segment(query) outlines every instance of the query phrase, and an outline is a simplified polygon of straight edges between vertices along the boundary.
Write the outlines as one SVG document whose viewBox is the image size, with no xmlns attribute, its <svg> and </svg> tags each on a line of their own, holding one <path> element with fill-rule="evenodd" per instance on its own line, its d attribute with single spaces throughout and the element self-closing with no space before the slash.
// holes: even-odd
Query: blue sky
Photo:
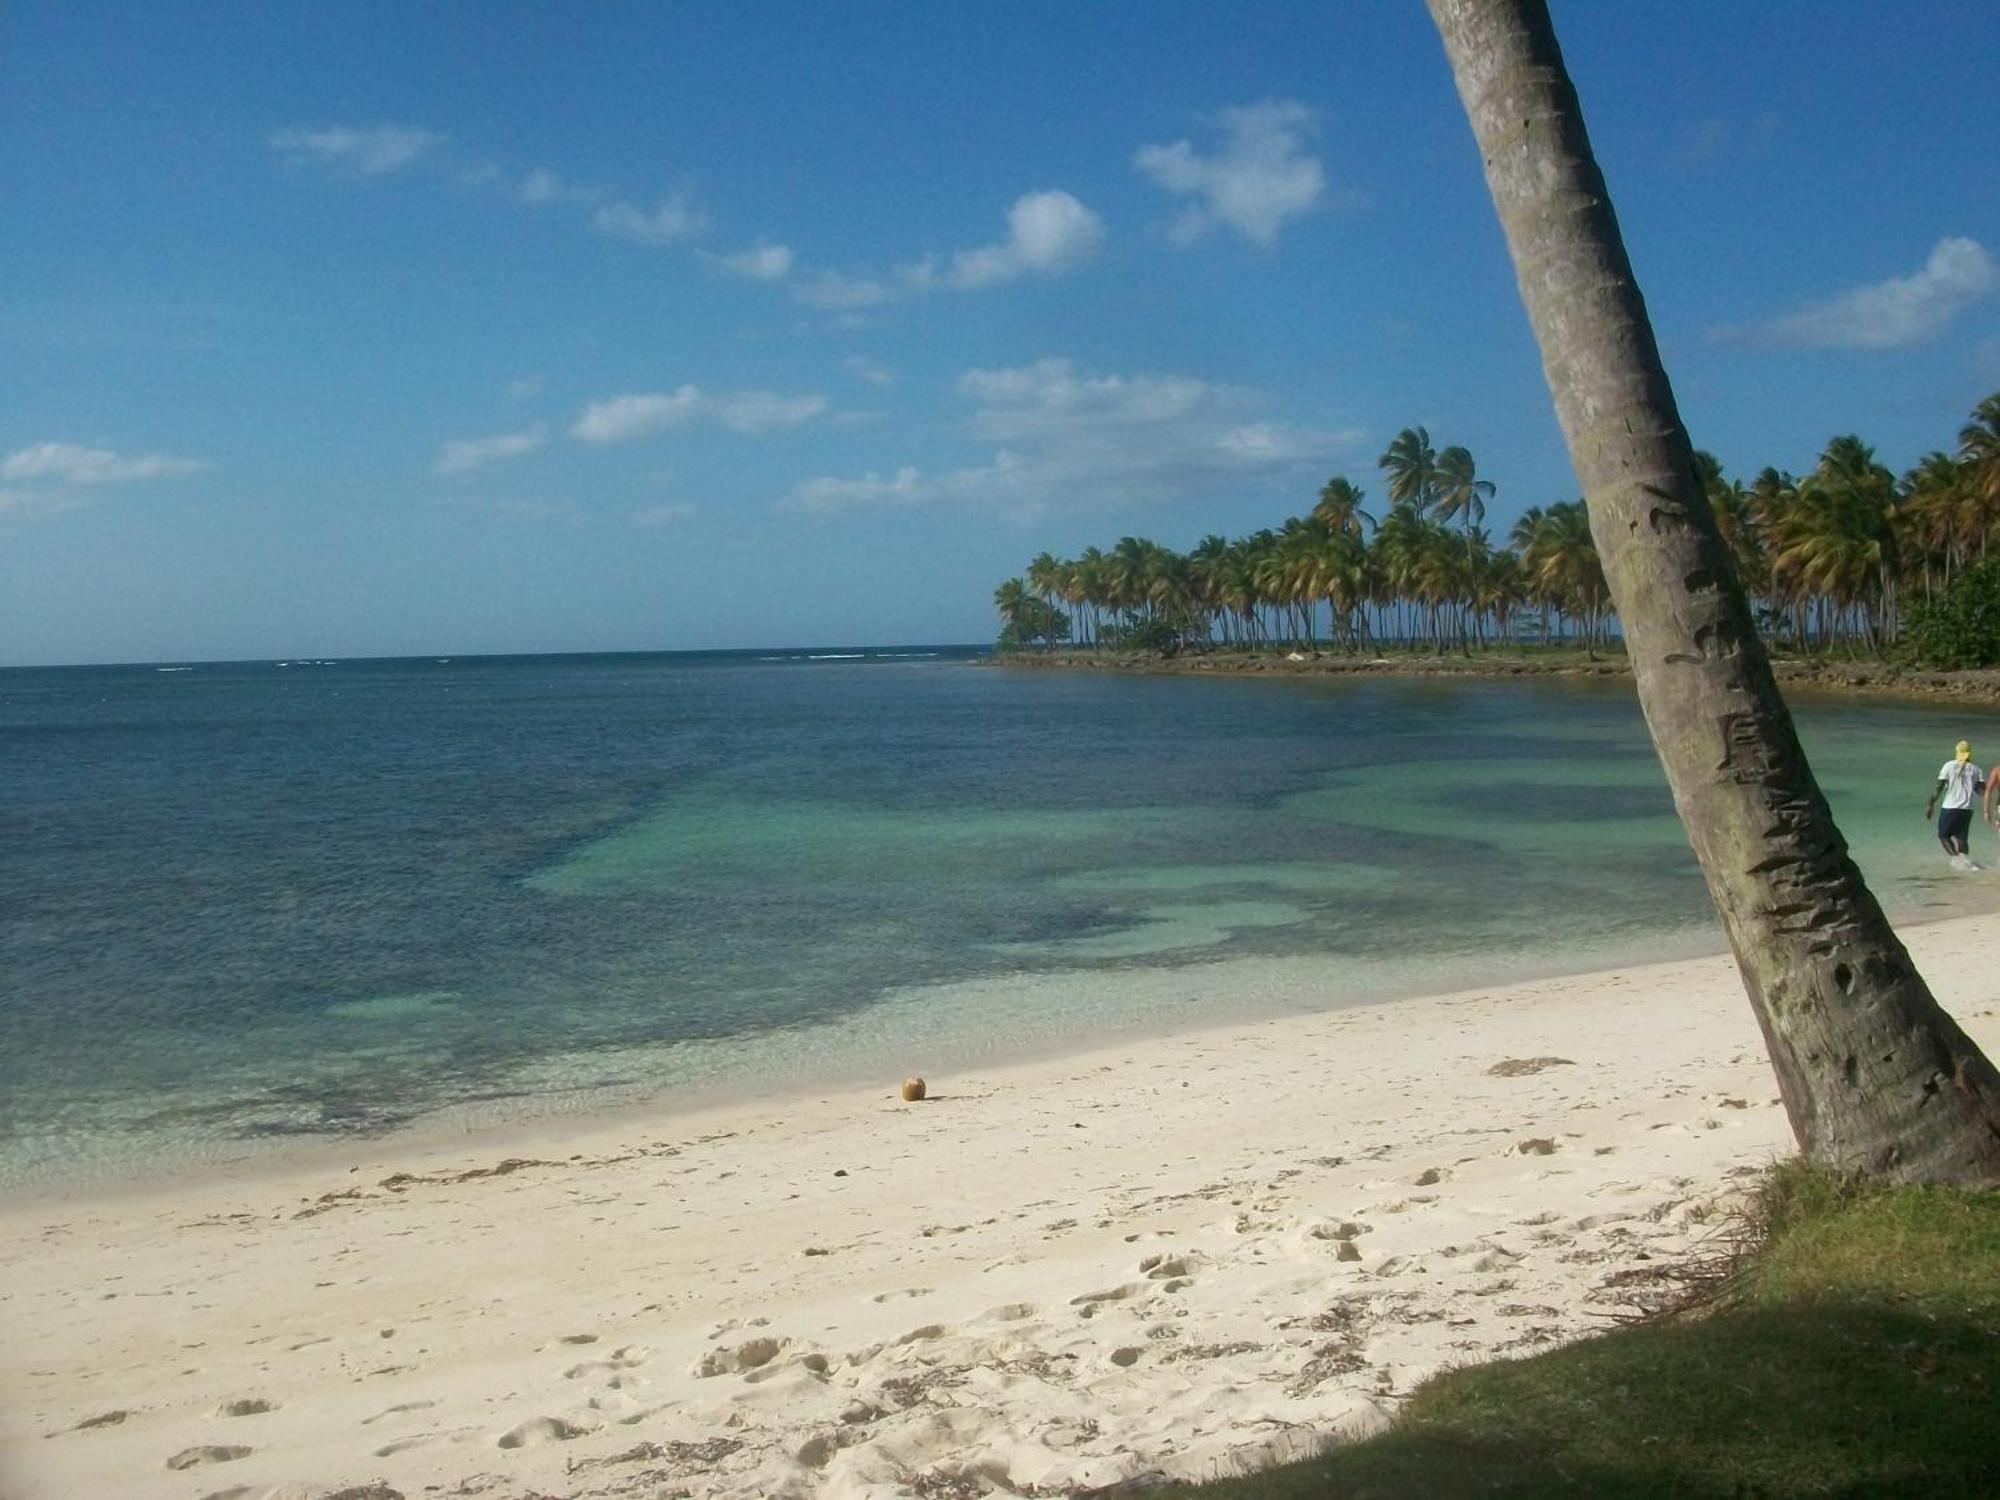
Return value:
<svg viewBox="0 0 2000 1500">
<path fill-rule="evenodd" d="M 0 663 L 983 640 L 992 635 L 991 589 L 1033 555 L 1147 534 L 1173 546 L 1277 523 L 1342 471 L 1379 494 L 1374 456 L 1407 423 L 1470 448 L 1499 491 L 1492 522 L 1576 492 L 1466 124 L 1421 3 L 1208 4 L 122 5 L 15 0 L 0 36 Z M 1856 430 L 1898 471 L 1953 438 L 1971 405 L 2000 386 L 2000 113 L 1991 104 L 2000 40 L 1990 3 L 1571 3 L 1554 11 L 1690 429 L 1733 472 L 1808 467 L 1828 436 Z"/>
</svg>

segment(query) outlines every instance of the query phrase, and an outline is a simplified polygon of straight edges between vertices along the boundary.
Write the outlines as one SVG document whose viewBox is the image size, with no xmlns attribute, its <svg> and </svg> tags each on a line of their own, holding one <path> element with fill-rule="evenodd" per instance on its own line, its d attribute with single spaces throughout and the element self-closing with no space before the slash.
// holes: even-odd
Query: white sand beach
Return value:
<svg viewBox="0 0 2000 1500">
<path fill-rule="evenodd" d="M 1378 1423 L 1425 1376 L 1448 1364 L 1534 1351 L 1605 1326 L 1650 1272 L 1711 1235 L 1734 1182 L 1792 1148 L 1758 1035 L 1730 960 L 1712 957 L 1217 1029 L 931 1082 L 931 1100 L 900 1102 L 901 1060 L 884 1058 L 881 1088 L 650 1120 L 551 1125 L 536 1142 L 358 1143 L 341 1163 L 12 1208 L 0 1216 L 0 1495 L 10 1500 L 304 1496 L 877 1496 L 1088 1489 L 1156 1472 L 1195 1477 Z M 1940 996 L 1989 1051 L 2000 1047 L 1999 915 L 1914 927 L 1905 936 Z"/>
</svg>

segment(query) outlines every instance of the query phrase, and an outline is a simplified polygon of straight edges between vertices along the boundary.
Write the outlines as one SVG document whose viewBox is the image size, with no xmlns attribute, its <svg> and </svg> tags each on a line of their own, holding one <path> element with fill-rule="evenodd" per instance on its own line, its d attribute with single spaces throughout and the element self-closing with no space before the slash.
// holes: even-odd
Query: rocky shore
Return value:
<svg viewBox="0 0 2000 1500">
<path fill-rule="evenodd" d="M 1630 662 L 1620 654 L 1592 658 L 1579 651 L 1522 652 L 1488 651 L 1469 656 L 1420 654 L 1397 651 L 1382 655 L 1224 650 L 1190 651 L 1170 656 L 1147 652 L 1066 649 L 1054 652 L 1006 652 L 993 655 L 992 664 L 1012 669 L 1079 670 L 1164 674 L 1514 678 L 1533 677 L 1630 679 Z M 1926 671 L 1886 663 L 1779 658 L 1774 663 L 1779 680 L 1787 689 L 2000 703 L 2000 670 Z"/>
</svg>

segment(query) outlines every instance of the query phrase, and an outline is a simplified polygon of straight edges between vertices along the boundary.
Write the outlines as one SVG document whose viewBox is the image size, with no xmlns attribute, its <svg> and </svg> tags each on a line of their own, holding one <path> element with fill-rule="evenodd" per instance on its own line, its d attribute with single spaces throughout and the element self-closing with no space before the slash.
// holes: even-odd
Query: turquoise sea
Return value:
<svg viewBox="0 0 2000 1500">
<path fill-rule="evenodd" d="M 969 649 L 918 649 L 206 664 L 0 671 L 0 1185 L 129 1176 L 409 1125 L 881 1081 L 1130 1034 L 1721 946 L 1627 683 L 1203 679 L 993 669 Z M 1991 905 L 2000 876 L 1950 873 L 1919 813 L 1935 768 L 1986 716 L 1929 704 L 1815 699 L 1797 705 L 1806 743 L 1862 865 L 1894 913 L 1920 917 Z"/>
</svg>

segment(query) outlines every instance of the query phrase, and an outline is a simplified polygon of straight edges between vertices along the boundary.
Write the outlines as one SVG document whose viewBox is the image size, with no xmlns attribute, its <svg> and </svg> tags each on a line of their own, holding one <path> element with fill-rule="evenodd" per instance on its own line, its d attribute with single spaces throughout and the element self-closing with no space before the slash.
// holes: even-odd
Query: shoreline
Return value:
<svg viewBox="0 0 2000 1500">
<path fill-rule="evenodd" d="M 1352 655 L 1328 650 L 1296 660 L 1279 648 L 1251 651 L 1224 648 L 1190 651 L 1170 657 L 1156 653 L 1068 648 L 1054 652 L 1028 651 L 993 652 L 984 663 L 1006 669 L 1099 671 L 1131 674 L 1356 678 L 1378 677 L 1501 680 L 1526 677 L 1587 680 L 1631 681 L 1632 667 L 1622 654 L 1589 661 L 1579 649 L 1548 657 L 1536 651 L 1486 650 L 1468 657 L 1398 651 L 1376 655 Z M 1903 700 L 2000 703 L 2000 670 L 1926 671 L 1887 664 L 1774 658 L 1772 665 L 1782 688 L 1843 696 L 1883 697 Z"/>
<path fill-rule="evenodd" d="M 506 1100 L 444 1104 L 386 1128 L 258 1139 L 219 1136 L 200 1151 L 75 1162 L 7 1178 L 1 1190 L 10 1207 L 41 1210 L 183 1193 L 221 1182 L 247 1185 L 346 1167 L 358 1156 L 424 1157 L 466 1149 L 528 1149 L 611 1131 L 678 1126 L 684 1120 L 765 1107 L 773 1097 L 840 1095 L 866 1089 L 880 1066 L 862 1059 L 887 1055 L 930 1075 L 1059 1063 L 1088 1054 L 1226 1028 L 1331 1012 L 1421 1002 L 1462 989 L 1488 961 L 1468 951 L 1439 955 L 1430 973 L 1393 973 L 1379 966 L 1362 977 L 1335 967 L 1338 954 L 1236 956 L 1102 971 L 1063 970 L 985 976 L 892 992 L 874 1005 L 838 1020 L 782 1034 L 793 1054 L 761 1057 L 731 1075 L 706 1075 L 696 1083 L 611 1081 L 521 1094 Z M 1532 962 L 1510 952 L 1493 982 L 1512 986 L 1710 956 L 1726 951 L 1720 930 L 1707 922 L 1694 927 L 1661 929 L 1649 942 L 1589 947 Z M 948 1030 L 918 1043 L 901 1039 L 942 1006 L 956 1022 L 1031 990 L 1071 992 L 1081 976 L 1094 980 L 1113 1012 L 1048 1034 L 1000 1036 L 984 1030 Z M 1227 1016 L 1204 1015 L 1193 1008 L 1218 991 L 1230 996 Z M 1906 917 L 1898 926 L 1952 920 L 1965 912 Z M 672 1053 L 685 1043 L 665 1042 L 632 1051 Z"/>
<path fill-rule="evenodd" d="M 8 1402 L 0 1421 L 10 1497 L 325 1494 L 350 1486 L 583 1496 L 860 1496 L 983 1477 L 1051 1489 L 1116 1483 L 1154 1472 L 1194 1476 L 1375 1424 L 1440 1365 L 1534 1350 L 1601 1328 L 1638 1282 L 1703 1240 L 1732 1182 L 1792 1148 L 1769 1068 L 1731 959 L 1713 955 L 1218 1026 L 932 1079 L 931 1100 L 900 1104 L 894 1083 L 594 1125 L 516 1142 L 353 1142 L 345 1163 L 0 1211 Z M 2000 913 L 1903 929 L 1942 1000 L 1988 1050 L 2000 1045 L 2000 1010 L 1988 964 Z"/>
</svg>

